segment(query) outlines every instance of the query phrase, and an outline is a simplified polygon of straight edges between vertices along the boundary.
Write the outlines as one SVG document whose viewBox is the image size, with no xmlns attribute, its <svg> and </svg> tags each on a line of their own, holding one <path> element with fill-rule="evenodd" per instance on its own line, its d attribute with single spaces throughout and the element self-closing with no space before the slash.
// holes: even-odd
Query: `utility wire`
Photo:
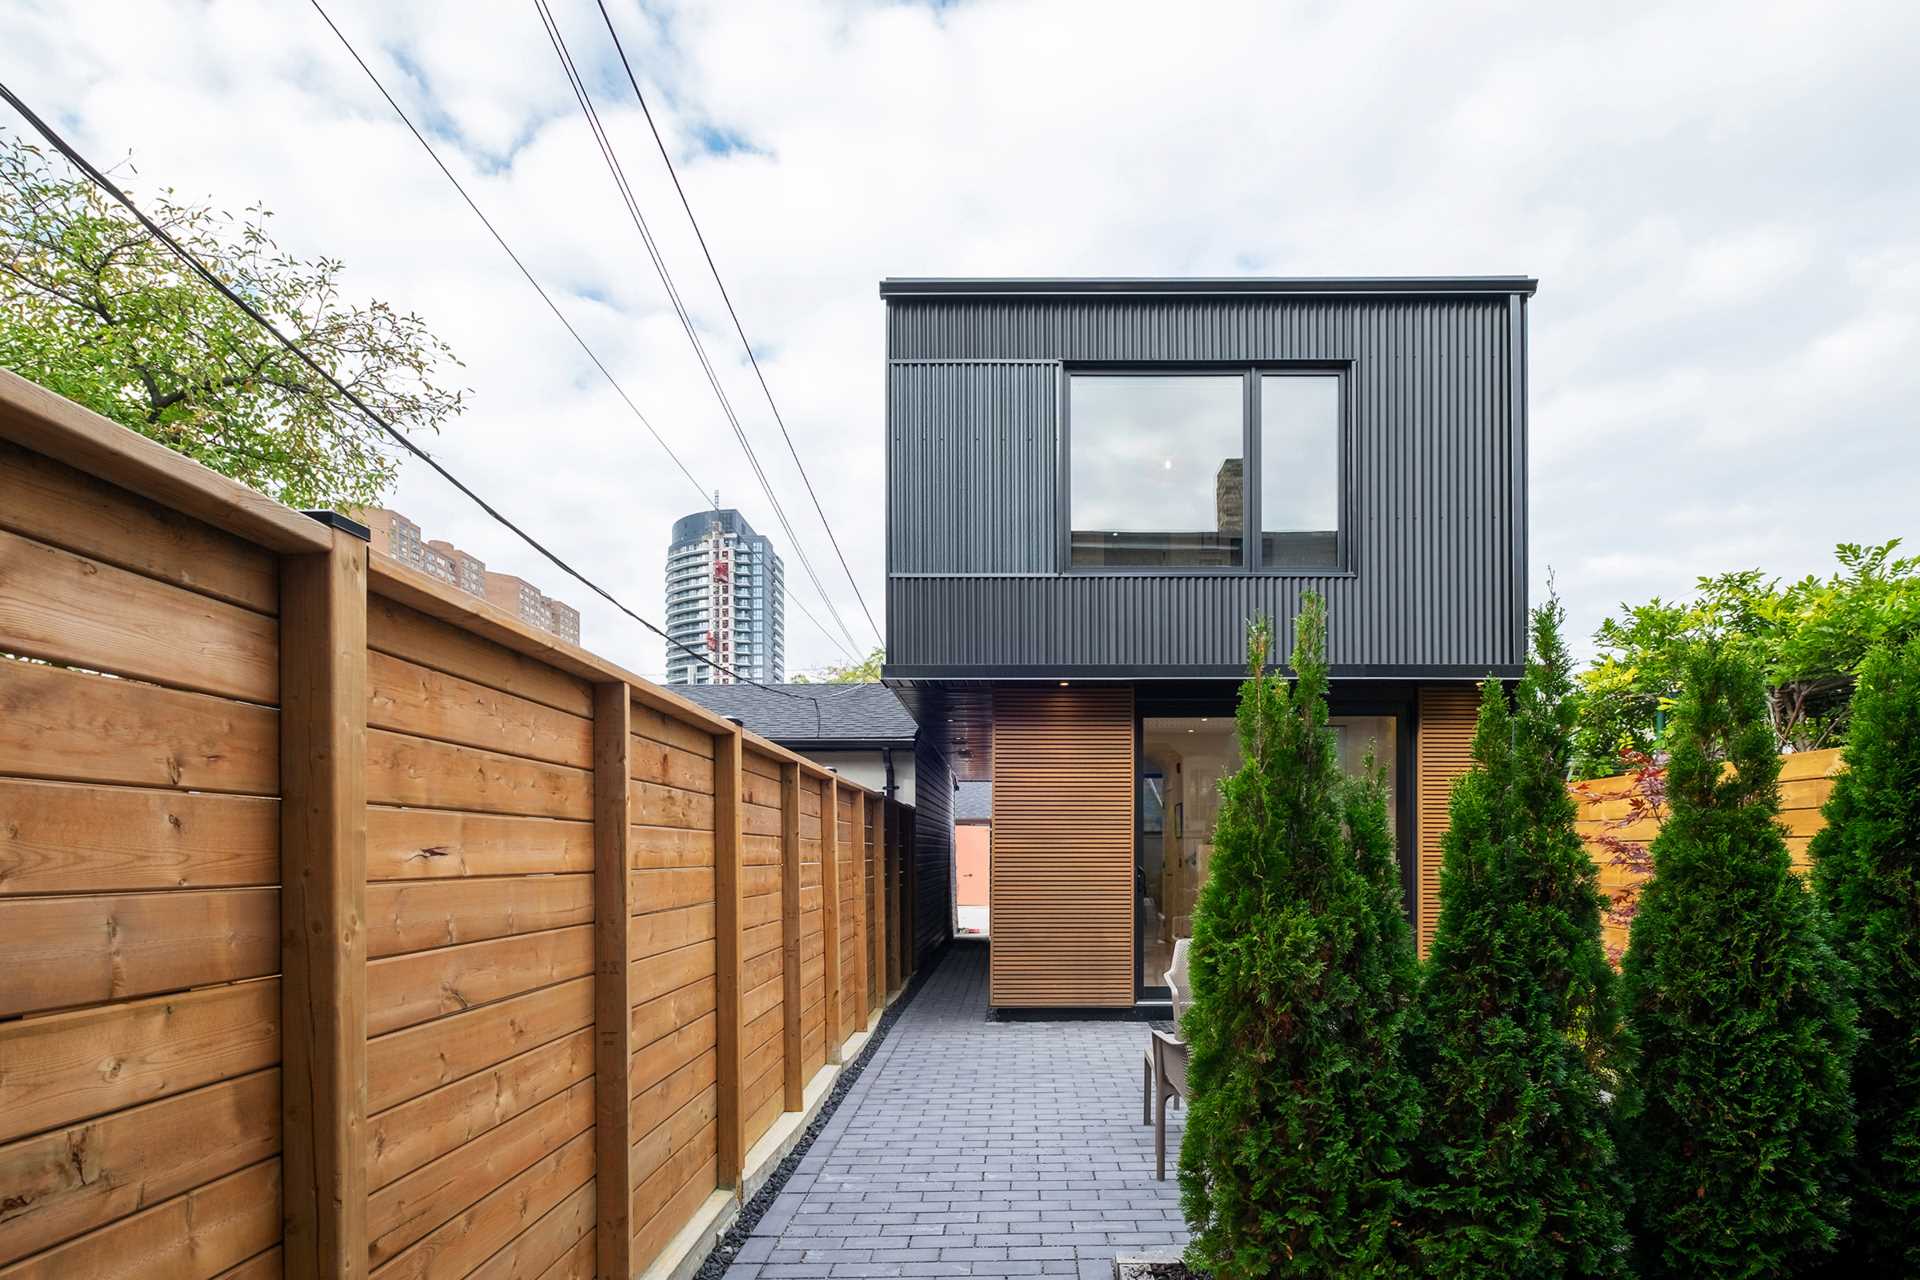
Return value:
<svg viewBox="0 0 1920 1280">
<path fill-rule="evenodd" d="M 553 300 L 521 259 L 439 156 L 326 11 L 316 0 L 310 0 L 314 8 L 448 180 L 569 334 L 679 470 L 700 494 L 703 504 L 716 507 L 709 495 L 709 490 L 696 479 L 612 374 L 608 368 Z"/>
<path fill-rule="evenodd" d="M 648 106 L 604 0 L 595 0 L 636 97 L 725 306 L 779 429 L 835 553 L 877 640 L 884 646 L 884 637 L 874 620 L 795 446 L 716 264 L 662 137 Z"/>
<path fill-rule="evenodd" d="M 682 473 L 701 495 L 702 502 L 712 509 L 720 509 L 707 488 L 698 481 L 630 397 L 487 216 L 350 41 L 317 0 L 309 1 L 356 63 L 453 187 L 578 345 Z M 787 597 L 814 626 L 850 660 L 858 658 L 795 597 Z"/>
<path fill-rule="evenodd" d="M 148 232 L 168 247 L 185 265 L 270 334 L 280 345 L 314 372 L 369 421 L 426 464 L 490 516 L 561 570 L 649 631 L 712 668 L 745 683 L 801 701 L 812 700 L 756 681 L 676 640 L 573 567 L 500 512 L 370 406 L 187 249 L 164 228 L 152 220 L 131 198 L 36 114 L 5 84 L 0 82 L 0 94 L 45 140 L 130 212 Z"/>
<path fill-rule="evenodd" d="M 533 0 L 537 11 L 617 188 L 640 235 L 664 289 L 734 435 L 781 526 L 826 609 L 855 650 L 859 645 L 825 589 L 804 547 L 793 530 L 721 382 L 655 240 L 575 62 L 545 0 Z"/>
</svg>

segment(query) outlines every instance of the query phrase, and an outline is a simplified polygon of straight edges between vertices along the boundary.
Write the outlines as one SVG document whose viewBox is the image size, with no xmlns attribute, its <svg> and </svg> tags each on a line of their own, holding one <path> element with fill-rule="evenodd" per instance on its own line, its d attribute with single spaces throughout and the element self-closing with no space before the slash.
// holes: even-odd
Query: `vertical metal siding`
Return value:
<svg viewBox="0 0 1920 1280">
<path fill-rule="evenodd" d="M 895 298 L 888 307 L 891 537 L 890 664 L 909 667 L 1233 665 L 1243 660 L 1245 622 L 1256 612 L 1289 621 L 1309 588 L 1328 600 L 1331 659 L 1339 665 L 1508 666 L 1520 661 L 1525 602 L 1525 461 L 1519 308 L 1498 296 Z M 1058 570 L 1057 435 L 1059 362 L 1100 361 L 1310 360 L 1351 361 L 1350 576 L 1061 574 Z"/>
</svg>

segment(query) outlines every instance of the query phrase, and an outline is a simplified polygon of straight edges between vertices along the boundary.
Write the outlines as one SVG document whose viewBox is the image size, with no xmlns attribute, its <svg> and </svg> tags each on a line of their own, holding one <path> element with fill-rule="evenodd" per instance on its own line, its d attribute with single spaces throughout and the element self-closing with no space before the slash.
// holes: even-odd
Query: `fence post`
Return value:
<svg viewBox="0 0 1920 1280">
<path fill-rule="evenodd" d="M 367 1075 L 366 880 L 367 545 L 365 539 L 336 526 L 328 552 L 284 556 L 280 562 L 282 1059 L 284 1270 L 300 1280 L 365 1276 L 368 1264 L 365 1096 Z"/>
<path fill-rule="evenodd" d="M 781 917 L 783 952 L 783 1108 L 786 1112 L 803 1110 L 805 1082 L 802 1069 L 800 907 L 801 884 L 800 819 L 800 767 L 795 764 L 782 765 L 782 819 L 781 828 L 782 872 Z"/>
<path fill-rule="evenodd" d="M 873 986 L 879 1006 L 884 1010 L 890 993 L 887 978 L 887 933 L 890 917 L 886 895 L 886 850 L 885 827 L 889 800 L 883 792 L 876 811 L 871 818 L 872 826 L 866 836 L 873 852 L 870 897 L 872 907 L 869 942 L 872 950 Z"/>
<path fill-rule="evenodd" d="M 886 822 L 887 890 L 889 903 L 888 974 L 888 993 L 898 990 L 903 981 L 904 965 L 901 924 L 899 833 L 900 803 L 890 800 L 887 805 Z"/>
<path fill-rule="evenodd" d="M 742 790 L 743 736 L 739 730 L 715 735 L 715 912 L 717 988 L 717 1182 L 724 1187 L 740 1186 L 745 1153 L 743 1092 L 742 953 Z"/>
<path fill-rule="evenodd" d="M 595 980 L 595 1122 L 597 1223 L 596 1244 L 599 1271 L 602 1276 L 625 1277 L 632 1275 L 630 1066 L 632 1050 L 630 848 L 631 812 L 632 694 L 626 682 L 596 683 L 593 703 Z"/>
<path fill-rule="evenodd" d="M 829 778 L 822 788 L 823 808 L 822 849 L 824 980 L 825 985 L 824 1014 L 827 1063 L 836 1065 L 842 1062 L 841 1047 L 844 1041 L 842 1010 L 841 914 L 840 901 L 838 821 L 839 786 L 837 779 Z"/>
</svg>

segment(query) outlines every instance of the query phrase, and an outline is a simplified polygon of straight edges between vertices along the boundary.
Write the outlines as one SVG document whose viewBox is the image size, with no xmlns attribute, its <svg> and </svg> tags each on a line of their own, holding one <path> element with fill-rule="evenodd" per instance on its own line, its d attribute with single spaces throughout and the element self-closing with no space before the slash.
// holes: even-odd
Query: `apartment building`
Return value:
<svg viewBox="0 0 1920 1280">
<path fill-rule="evenodd" d="M 667 683 L 673 685 L 733 683 L 735 675 L 766 684 L 784 680 L 784 566 L 768 538 L 758 534 L 737 510 L 716 508 L 680 518 L 673 526 L 666 568 Z"/>
<path fill-rule="evenodd" d="M 403 514 L 387 508 L 371 508 L 356 513 L 369 530 L 372 549 L 468 593 L 482 598 L 521 620 L 577 645 L 580 639 L 580 614 L 573 607 L 550 597 L 517 576 L 489 571 L 481 559 L 442 539 L 425 540 L 422 528 Z"/>
</svg>

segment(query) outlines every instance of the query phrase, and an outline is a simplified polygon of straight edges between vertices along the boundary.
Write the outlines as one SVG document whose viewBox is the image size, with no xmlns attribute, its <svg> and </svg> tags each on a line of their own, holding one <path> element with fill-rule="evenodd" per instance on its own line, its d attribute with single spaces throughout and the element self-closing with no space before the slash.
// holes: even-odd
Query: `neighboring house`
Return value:
<svg viewBox="0 0 1920 1280">
<path fill-rule="evenodd" d="M 731 683 L 738 679 L 773 684 L 785 679 L 784 567 L 769 538 L 758 534 L 736 509 L 713 509 L 680 518 L 673 525 L 666 566 L 666 627 L 671 644 L 667 654 L 667 683 L 674 686 Z"/>
<path fill-rule="evenodd" d="M 735 717 L 748 729 L 913 808 L 915 854 L 909 874 L 915 912 L 916 955 L 923 955 L 953 935 L 952 874 L 954 851 L 952 800 L 954 785 L 947 759 L 935 737 L 924 733 L 893 691 L 878 683 L 728 684 L 682 686 L 674 691 L 723 716 Z"/>
<path fill-rule="evenodd" d="M 957 933 L 973 936 L 989 935 L 991 804 L 991 782 L 970 781 L 957 784 L 954 800 L 955 842 L 955 917 Z"/>
<path fill-rule="evenodd" d="M 1448 279 L 886 280 L 888 360 L 887 682 L 944 743 L 962 779 L 991 781 L 991 1002 L 997 1006 L 1118 1006 L 1165 998 L 1160 978 L 1206 875 L 1220 779 L 1239 764 L 1232 713 L 1252 616 L 1271 617 L 1283 662 L 1305 592 L 1328 601 L 1332 725 L 1347 769 L 1375 754 L 1391 786 L 1409 912 L 1424 946 L 1437 913 L 1439 843 L 1451 780 L 1466 767 L 1479 679 L 1519 673 L 1526 629 L 1526 308 L 1535 280 L 1506 277 Z"/>
</svg>

